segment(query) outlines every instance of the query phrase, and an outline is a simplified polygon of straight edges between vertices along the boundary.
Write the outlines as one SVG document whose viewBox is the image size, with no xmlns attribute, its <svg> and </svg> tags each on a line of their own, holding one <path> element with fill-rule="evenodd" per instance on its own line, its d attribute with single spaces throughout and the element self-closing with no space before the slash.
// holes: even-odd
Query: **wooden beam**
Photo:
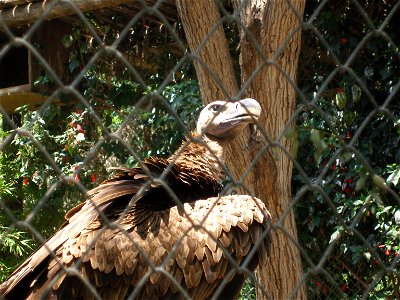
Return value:
<svg viewBox="0 0 400 300">
<path fill-rule="evenodd" d="M 35 2 L 10 8 L 4 9 L 0 11 L 0 19 L 10 28 L 31 24 L 35 22 L 48 8 L 53 1 L 44 1 L 42 2 Z M 105 8 L 131 2 L 135 2 L 135 0 L 71 0 L 80 11 L 83 12 Z M 76 13 L 72 6 L 68 2 L 60 1 L 49 11 L 45 18 L 46 20 L 68 16 Z M 0 32 L 5 30 L 0 26 Z"/>
<path fill-rule="evenodd" d="M 0 106 L 9 114 L 13 114 L 17 108 L 23 105 L 28 104 L 31 111 L 39 108 L 49 97 L 41 94 L 25 91 L 20 92 L 12 93 L 4 95 L 0 95 Z M 58 105 L 62 105 L 62 102 L 57 98 L 52 102 Z"/>
<path fill-rule="evenodd" d="M 2 9 L 12 7 L 19 5 L 24 5 L 28 4 L 32 2 L 36 2 L 41 1 L 43 0 L 0 0 L 0 9 Z"/>
<path fill-rule="evenodd" d="M 30 84 L 23 84 L 25 85 L 20 85 L 6 88 L 0 89 L 0 99 L 4 96 L 16 93 L 25 92 L 30 92 Z"/>
</svg>

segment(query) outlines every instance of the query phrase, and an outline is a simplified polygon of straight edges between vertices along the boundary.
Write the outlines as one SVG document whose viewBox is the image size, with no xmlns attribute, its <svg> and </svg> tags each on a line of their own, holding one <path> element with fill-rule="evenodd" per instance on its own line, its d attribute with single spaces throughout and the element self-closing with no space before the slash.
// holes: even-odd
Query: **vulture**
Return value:
<svg viewBox="0 0 400 300">
<path fill-rule="evenodd" d="M 201 111 L 196 128 L 186 142 L 169 158 L 149 158 L 143 161 L 139 167 L 118 169 L 115 175 L 88 192 L 86 200 L 66 213 L 64 225 L 22 264 L 11 275 L 0 287 L 0 294 L 6 299 L 207 299 L 213 297 L 224 299 L 237 298 L 247 275 L 244 268 L 251 272 L 259 265 L 265 265 L 270 245 L 269 225 L 271 217 L 262 201 L 247 195 L 222 195 L 223 164 L 226 147 L 248 124 L 256 123 L 262 109 L 256 100 L 248 98 L 236 102 L 216 101 L 209 104 Z"/>
</svg>

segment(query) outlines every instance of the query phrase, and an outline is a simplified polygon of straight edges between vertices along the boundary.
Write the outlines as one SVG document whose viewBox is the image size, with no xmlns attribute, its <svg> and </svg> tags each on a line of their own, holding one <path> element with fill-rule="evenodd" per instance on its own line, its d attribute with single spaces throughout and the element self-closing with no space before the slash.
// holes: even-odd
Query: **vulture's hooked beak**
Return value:
<svg viewBox="0 0 400 300">
<path fill-rule="evenodd" d="M 220 123 L 227 124 L 231 126 L 234 126 L 242 123 L 246 124 L 253 123 L 257 122 L 260 116 L 261 112 L 261 107 L 255 99 L 247 98 L 234 103 L 228 109 L 225 120 Z"/>
</svg>

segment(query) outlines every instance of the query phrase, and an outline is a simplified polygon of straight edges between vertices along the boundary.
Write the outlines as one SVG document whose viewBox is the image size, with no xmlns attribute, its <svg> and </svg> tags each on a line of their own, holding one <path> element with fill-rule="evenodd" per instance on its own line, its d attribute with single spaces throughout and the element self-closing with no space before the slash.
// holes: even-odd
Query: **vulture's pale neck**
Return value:
<svg viewBox="0 0 400 300">
<path fill-rule="evenodd" d="M 198 171 L 207 173 L 218 180 L 222 180 L 224 174 L 223 165 L 225 162 L 225 146 L 226 142 L 210 138 L 205 135 L 201 136 L 197 133 L 192 133 L 194 140 L 188 144 L 184 143 L 176 153 L 176 154 L 169 158 L 170 161 L 174 161 L 175 163 Z"/>
</svg>

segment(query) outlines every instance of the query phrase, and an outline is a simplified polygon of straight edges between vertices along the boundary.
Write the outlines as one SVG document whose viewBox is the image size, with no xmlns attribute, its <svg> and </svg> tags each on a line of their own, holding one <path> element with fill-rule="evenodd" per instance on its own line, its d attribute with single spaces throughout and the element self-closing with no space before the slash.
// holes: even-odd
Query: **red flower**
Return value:
<svg viewBox="0 0 400 300">
<path fill-rule="evenodd" d="M 346 185 L 344 189 L 343 188 L 343 192 L 347 194 L 351 193 L 351 189 L 350 189 L 349 185 Z"/>
<path fill-rule="evenodd" d="M 321 287 L 321 282 L 320 281 L 316 281 L 316 285 L 319 287 Z"/>
<path fill-rule="evenodd" d="M 73 127 L 75 122 L 73 121 L 71 121 L 69 125 L 71 127 Z"/>
<path fill-rule="evenodd" d="M 351 183 L 352 183 L 354 179 L 352 178 L 354 177 L 351 177 L 345 180 L 344 181 L 344 182 Z"/>
<path fill-rule="evenodd" d="M 323 289 L 323 294 L 326 295 L 327 295 L 327 289 L 325 286 Z"/>
<path fill-rule="evenodd" d="M 81 114 L 81 110 L 79 109 L 77 109 L 76 112 L 77 115 Z"/>
<path fill-rule="evenodd" d="M 341 289 L 344 293 L 347 289 L 347 288 L 346 284 L 343 283 L 341 286 Z"/>
<path fill-rule="evenodd" d="M 81 125 L 79 124 L 77 124 L 76 128 L 78 132 L 83 132 L 83 129 Z"/>
<path fill-rule="evenodd" d="M 343 93 L 345 91 L 340 87 L 338 88 L 337 89 L 338 94 L 339 93 Z"/>
<path fill-rule="evenodd" d="M 75 165 L 73 168 L 74 179 L 77 181 L 79 181 L 79 176 L 77 172 L 78 171 L 80 167 L 79 165 Z"/>
<path fill-rule="evenodd" d="M 29 183 L 29 178 L 25 177 L 24 176 L 23 185 L 28 185 Z"/>
<path fill-rule="evenodd" d="M 96 175 L 94 172 L 91 176 L 91 182 L 94 183 L 96 182 Z"/>
<path fill-rule="evenodd" d="M 390 249 L 386 249 L 385 251 L 385 255 L 388 256 L 389 256 L 391 252 Z"/>
<path fill-rule="evenodd" d="M 349 139 L 353 138 L 352 137 L 352 133 L 349 131 L 348 133 L 347 131 L 346 137 Z"/>
<path fill-rule="evenodd" d="M 378 247 L 380 249 L 384 248 L 386 246 L 382 244 L 379 244 Z"/>
<path fill-rule="evenodd" d="M 342 45 L 347 44 L 347 38 L 343 37 L 341 39 L 341 44 L 344 44 Z"/>
</svg>

